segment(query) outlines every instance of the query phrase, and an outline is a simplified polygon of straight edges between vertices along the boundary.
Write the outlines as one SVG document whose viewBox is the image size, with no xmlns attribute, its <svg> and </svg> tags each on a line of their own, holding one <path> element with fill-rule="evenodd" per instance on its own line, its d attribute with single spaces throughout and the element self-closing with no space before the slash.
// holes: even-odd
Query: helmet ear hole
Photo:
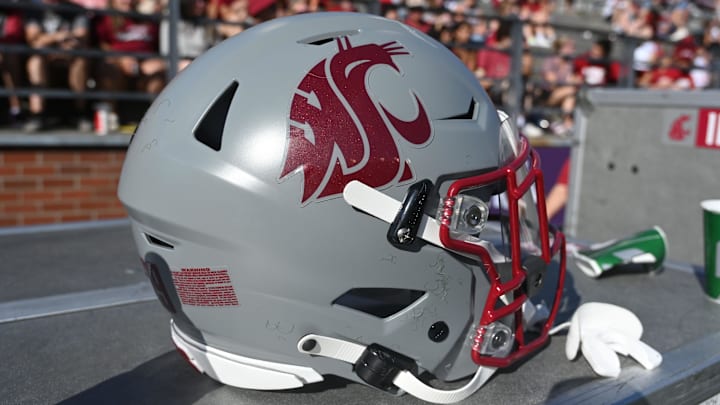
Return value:
<svg viewBox="0 0 720 405">
<path fill-rule="evenodd" d="M 199 122 L 193 132 L 195 137 L 198 141 L 216 151 L 220 151 L 221 147 L 225 124 L 230 106 L 238 87 L 238 81 L 233 81 L 208 109 Z"/>
</svg>

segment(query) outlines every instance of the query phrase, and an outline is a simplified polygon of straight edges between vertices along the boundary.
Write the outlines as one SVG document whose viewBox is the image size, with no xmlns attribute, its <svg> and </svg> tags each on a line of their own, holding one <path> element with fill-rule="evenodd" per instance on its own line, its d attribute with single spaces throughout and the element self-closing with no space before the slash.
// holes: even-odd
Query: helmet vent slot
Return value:
<svg viewBox="0 0 720 405">
<path fill-rule="evenodd" d="M 470 101 L 469 107 L 467 112 L 442 119 L 447 120 L 474 120 L 476 117 L 476 113 L 478 105 L 477 101 L 473 97 Z"/>
<path fill-rule="evenodd" d="M 174 249 L 174 246 L 170 243 L 163 240 L 152 235 L 145 233 L 144 235 L 149 243 L 156 246 L 168 249 Z"/>
<path fill-rule="evenodd" d="M 298 43 L 310 45 L 321 46 L 334 41 L 336 39 L 342 37 L 355 35 L 359 33 L 359 30 L 347 30 L 349 31 L 334 32 L 317 35 L 298 41 Z"/>
<path fill-rule="evenodd" d="M 424 295 L 425 291 L 407 289 L 387 288 L 356 288 L 348 291 L 333 301 L 334 305 L 342 306 L 356 310 L 381 318 L 385 318 L 395 314 L 410 306 Z"/>
<path fill-rule="evenodd" d="M 230 106 L 238 87 L 238 82 L 234 80 L 212 104 L 205 113 L 197 125 L 193 132 L 195 137 L 198 141 L 216 151 L 220 151 L 221 147 L 225 124 Z"/>
</svg>

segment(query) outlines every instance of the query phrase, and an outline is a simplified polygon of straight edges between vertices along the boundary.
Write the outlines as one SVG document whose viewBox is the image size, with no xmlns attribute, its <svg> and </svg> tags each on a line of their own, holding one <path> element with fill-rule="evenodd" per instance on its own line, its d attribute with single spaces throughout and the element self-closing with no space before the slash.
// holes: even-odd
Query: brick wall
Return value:
<svg viewBox="0 0 720 405">
<path fill-rule="evenodd" d="M 39 150 L 10 150 L 0 151 L 0 227 L 10 226 L 44 224 L 116 218 L 124 217 L 126 214 L 116 195 L 117 185 L 125 153 L 125 149 L 77 150 Z"/>
</svg>

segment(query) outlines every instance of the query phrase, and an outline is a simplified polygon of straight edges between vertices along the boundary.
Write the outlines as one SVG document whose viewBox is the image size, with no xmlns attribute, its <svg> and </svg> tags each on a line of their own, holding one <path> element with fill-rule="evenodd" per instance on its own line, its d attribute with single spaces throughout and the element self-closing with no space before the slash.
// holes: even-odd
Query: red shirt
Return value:
<svg viewBox="0 0 720 405">
<path fill-rule="evenodd" d="M 18 12 L 10 11 L 6 12 L 0 11 L 0 43 L 9 44 L 16 44 L 24 42 L 24 31 L 22 17 Z"/>
<path fill-rule="evenodd" d="M 650 71 L 650 83 L 651 87 L 660 84 L 660 82 L 667 82 L 672 83 L 673 87 L 684 89 L 693 89 L 694 85 L 693 81 L 689 73 L 686 73 L 679 69 L 673 67 L 661 68 L 663 67 Z"/>
<path fill-rule="evenodd" d="M 140 52 L 145 52 L 154 53 L 158 52 L 158 26 L 155 22 L 144 20 L 135 20 L 128 18 L 123 18 L 122 22 L 116 30 L 113 25 L 113 18 L 108 15 L 101 17 L 96 27 L 96 31 L 100 42 L 109 46 L 111 50 L 117 51 Z"/>
<path fill-rule="evenodd" d="M 620 65 L 615 62 L 594 61 L 586 57 L 580 57 L 575 60 L 574 65 L 575 73 L 579 74 L 587 85 L 592 86 L 601 86 L 616 83 L 620 74 Z"/>
</svg>

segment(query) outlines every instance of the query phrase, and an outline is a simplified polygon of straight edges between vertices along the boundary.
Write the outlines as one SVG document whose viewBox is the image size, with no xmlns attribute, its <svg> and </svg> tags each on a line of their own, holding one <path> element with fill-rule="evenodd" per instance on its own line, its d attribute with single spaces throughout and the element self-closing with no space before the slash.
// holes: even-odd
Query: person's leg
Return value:
<svg viewBox="0 0 720 405">
<path fill-rule="evenodd" d="M 144 78 L 142 85 L 143 86 L 142 90 L 152 94 L 156 94 L 160 92 L 165 85 L 166 64 L 165 60 L 158 58 L 146 59 L 140 63 L 140 70 Z"/>
<path fill-rule="evenodd" d="M 96 78 L 99 88 L 104 91 L 111 92 L 123 91 L 127 90 L 129 84 L 129 80 L 121 68 L 119 59 L 109 59 L 98 64 L 97 68 Z M 116 113 L 117 111 L 117 104 L 116 100 L 109 100 L 108 102 L 111 106 L 111 110 Z"/>
<path fill-rule="evenodd" d="M 73 59 L 70 64 L 68 71 L 68 83 L 71 90 L 78 93 L 81 93 L 86 91 L 88 76 L 88 63 L 87 59 L 78 57 Z M 91 124 L 87 116 L 87 103 L 85 97 L 75 97 L 75 103 L 78 128 L 82 131 L 89 131 L 91 128 Z"/>
<path fill-rule="evenodd" d="M 42 55 L 33 55 L 28 58 L 27 65 L 27 70 L 28 80 L 31 86 L 37 88 L 43 88 L 47 87 L 48 82 L 47 61 L 46 57 Z M 29 107 L 30 117 L 24 128 L 29 132 L 33 132 L 42 129 L 43 125 L 44 99 L 38 94 L 34 93 L 29 96 Z"/>
<path fill-rule="evenodd" d="M 8 91 L 13 92 L 19 80 L 20 74 L 20 56 L 16 54 L 8 54 L 4 55 L 0 54 L 0 74 L 2 77 L 3 84 Z M 8 97 L 10 123 L 15 124 L 20 116 L 21 112 L 21 107 L 20 98 L 14 94 L 10 94 Z"/>
</svg>

